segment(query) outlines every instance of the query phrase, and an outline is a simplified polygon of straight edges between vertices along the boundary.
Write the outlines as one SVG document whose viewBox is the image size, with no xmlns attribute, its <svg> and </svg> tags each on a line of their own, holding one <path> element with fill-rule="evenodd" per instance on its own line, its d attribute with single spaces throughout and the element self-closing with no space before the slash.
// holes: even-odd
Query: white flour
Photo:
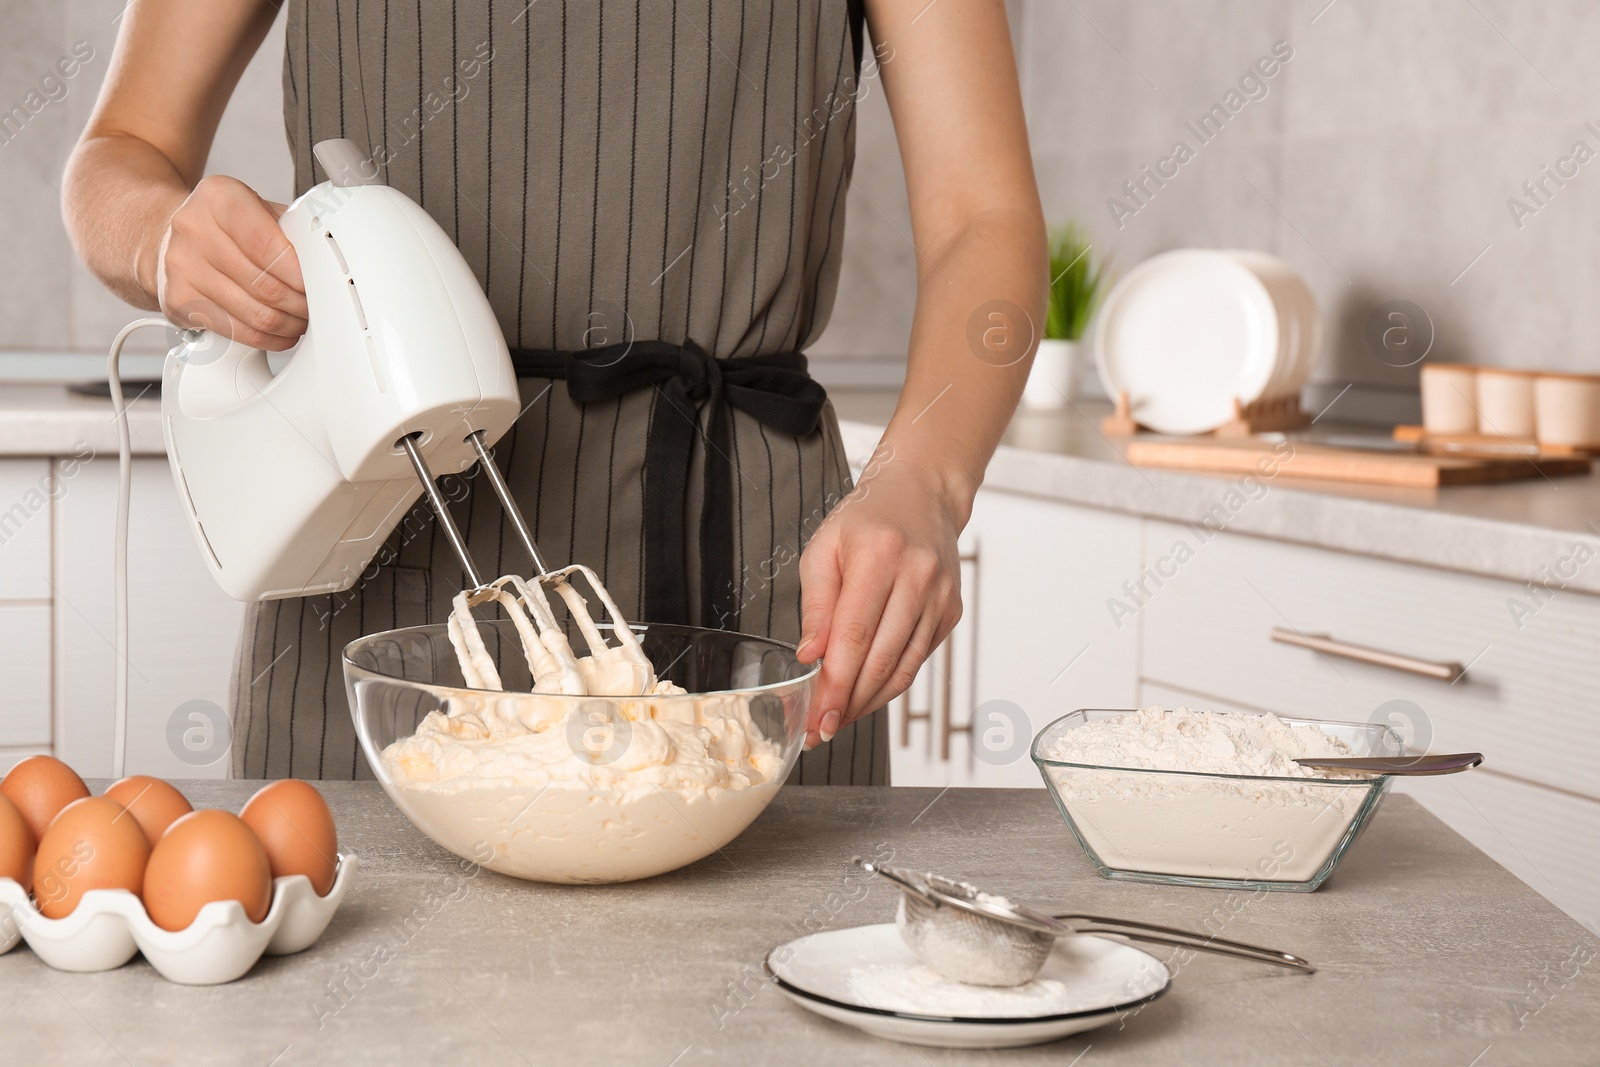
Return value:
<svg viewBox="0 0 1600 1067">
<path fill-rule="evenodd" d="M 1169 711 L 1152 704 L 1133 713 L 1091 722 L 1063 733 L 1046 754 L 1050 759 L 1112 767 L 1194 771 L 1225 774 L 1322 778 L 1328 773 L 1298 765 L 1295 758 L 1351 756 L 1353 751 L 1342 741 L 1311 726 L 1293 726 L 1272 715 L 1195 711 L 1182 707 Z"/>
<path fill-rule="evenodd" d="M 1311 726 L 1291 726 L 1274 716 L 1152 707 L 1068 729 L 1045 746 L 1045 758 L 1106 767 L 1268 777 L 1220 780 L 1180 774 L 1141 773 L 1048 766 L 1045 770 L 1084 838 L 1106 867 L 1196 877 L 1295 882 L 1310 880 L 1338 845 L 1367 795 L 1366 777 L 1308 769 L 1293 762 L 1296 758 L 1352 756 L 1346 743 Z M 1270 780 L 1271 776 L 1306 780 L 1306 785 Z"/>
<path fill-rule="evenodd" d="M 1063 982 L 1041 977 L 1020 986 L 988 987 L 965 985 L 948 980 L 922 964 L 885 964 L 853 969 L 847 979 L 848 986 L 867 1004 L 876 1008 L 913 1014 L 977 1018 L 1000 1017 L 1029 1017 L 1062 1013 L 1075 1009 Z"/>
</svg>

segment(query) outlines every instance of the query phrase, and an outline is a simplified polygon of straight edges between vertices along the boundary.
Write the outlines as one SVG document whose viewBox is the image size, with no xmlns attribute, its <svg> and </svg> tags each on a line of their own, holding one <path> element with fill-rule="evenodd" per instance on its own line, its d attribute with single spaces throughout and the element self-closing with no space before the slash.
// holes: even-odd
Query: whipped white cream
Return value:
<svg viewBox="0 0 1600 1067">
<path fill-rule="evenodd" d="M 555 882 L 615 882 L 654 876 L 698 860 L 729 843 L 766 807 L 782 783 L 784 760 L 780 744 L 766 738 L 750 717 L 749 698 L 741 694 L 684 695 L 680 694 L 581 701 L 538 694 L 472 694 L 452 699 L 450 713 L 430 712 L 413 736 L 393 742 L 381 755 L 396 798 L 425 832 L 452 849 L 504 874 Z"/>
<path fill-rule="evenodd" d="M 417 824 L 438 842 L 495 870 L 521 877 L 560 882 L 613 882 L 652 876 L 700 859 L 732 840 L 763 810 L 781 784 L 785 764 L 781 740 L 770 740 L 752 719 L 750 697 L 740 692 L 690 695 L 657 675 L 596 577 L 588 576 L 612 615 L 619 644 L 611 647 L 597 631 L 570 583 L 558 587 L 591 651 L 576 657 L 537 585 L 512 575 L 456 600 L 448 628 L 467 686 L 424 718 L 413 735 L 393 742 L 381 754 L 391 791 Z M 470 607 L 491 600 L 500 602 L 520 634 L 536 692 L 502 692 L 498 673 L 470 615 Z"/>
</svg>

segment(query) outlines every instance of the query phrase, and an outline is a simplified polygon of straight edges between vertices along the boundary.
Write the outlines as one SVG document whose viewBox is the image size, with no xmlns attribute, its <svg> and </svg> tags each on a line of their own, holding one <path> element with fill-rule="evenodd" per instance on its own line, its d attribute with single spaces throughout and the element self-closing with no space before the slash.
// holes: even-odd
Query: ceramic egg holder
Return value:
<svg viewBox="0 0 1600 1067">
<path fill-rule="evenodd" d="M 137 896 L 124 888 L 87 890 L 72 913 L 62 919 L 45 919 L 18 882 L 0 877 L 0 955 L 24 939 L 44 964 L 61 971 L 96 972 L 119 968 L 140 951 L 162 976 L 178 984 L 209 985 L 230 982 L 245 975 L 262 955 L 287 955 L 307 949 L 321 936 L 338 907 L 357 863 L 355 856 L 341 853 L 333 885 L 326 896 L 319 897 L 304 874 L 275 878 L 269 911 L 260 923 L 251 923 L 239 901 L 214 901 L 203 906 L 192 923 L 181 931 L 167 931 L 154 924 Z"/>
</svg>

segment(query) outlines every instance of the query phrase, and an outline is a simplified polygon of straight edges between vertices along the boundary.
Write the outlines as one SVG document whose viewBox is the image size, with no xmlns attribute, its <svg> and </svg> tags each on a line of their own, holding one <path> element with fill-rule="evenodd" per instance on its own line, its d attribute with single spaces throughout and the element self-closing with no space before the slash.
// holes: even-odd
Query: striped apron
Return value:
<svg viewBox="0 0 1600 1067">
<path fill-rule="evenodd" d="M 398 4 L 363 0 L 290 0 L 284 69 L 285 119 L 298 193 L 318 182 L 311 145 L 338 136 L 369 146 L 386 182 L 415 199 L 453 238 L 483 285 L 517 362 L 525 410 L 494 453 L 547 558 L 593 566 L 628 618 L 651 620 L 671 562 L 688 620 L 795 642 L 800 634 L 798 552 L 851 483 L 831 405 L 801 433 L 690 388 L 702 431 L 684 440 L 682 514 L 645 495 L 659 384 L 601 397 L 583 393 L 561 355 L 625 343 L 677 352 L 722 380 L 739 380 L 746 360 L 792 362 L 826 325 L 837 285 L 863 28 L 854 0 L 533 0 Z M 466 576 L 427 508 L 419 502 L 356 585 L 343 593 L 254 604 L 247 611 L 232 683 L 235 777 L 371 778 L 347 709 L 339 651 L 358 635 L 443 620 Z M 441 479 L 475 560 L 492 574 L 532 573 L 532 563 L 477 469 Z M 887 720 L 873 714 L 802 758 L 791 782 L 877 784 L 888 782 Z M 728 529 L 711 552 L 707 530 Z"/>
</svg>

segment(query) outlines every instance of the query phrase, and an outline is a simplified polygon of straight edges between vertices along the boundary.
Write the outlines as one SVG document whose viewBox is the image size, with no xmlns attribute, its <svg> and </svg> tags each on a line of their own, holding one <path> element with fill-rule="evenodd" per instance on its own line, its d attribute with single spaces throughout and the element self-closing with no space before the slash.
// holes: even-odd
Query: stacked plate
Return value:
<svg viewBox="0 0 1600 1067">
<path fill-rule="evenodd" d="M 1296 398 L 1311 375 L 1320 351 L 1321 321 L 1316 302 L 1304 280 L 1285 261 L 1258 251 L 1186 249 L 1155 255 L 1127 273 L 1110 292 L 1097 318 L 1091 340 L 1101 380 L 1112 399 L 1126 393 L 1132 418 L 1141 425 L 1166 434 L 1190 434 L 1211 431 L 1233 419 L 1238 405 Z"/>
</svg>

